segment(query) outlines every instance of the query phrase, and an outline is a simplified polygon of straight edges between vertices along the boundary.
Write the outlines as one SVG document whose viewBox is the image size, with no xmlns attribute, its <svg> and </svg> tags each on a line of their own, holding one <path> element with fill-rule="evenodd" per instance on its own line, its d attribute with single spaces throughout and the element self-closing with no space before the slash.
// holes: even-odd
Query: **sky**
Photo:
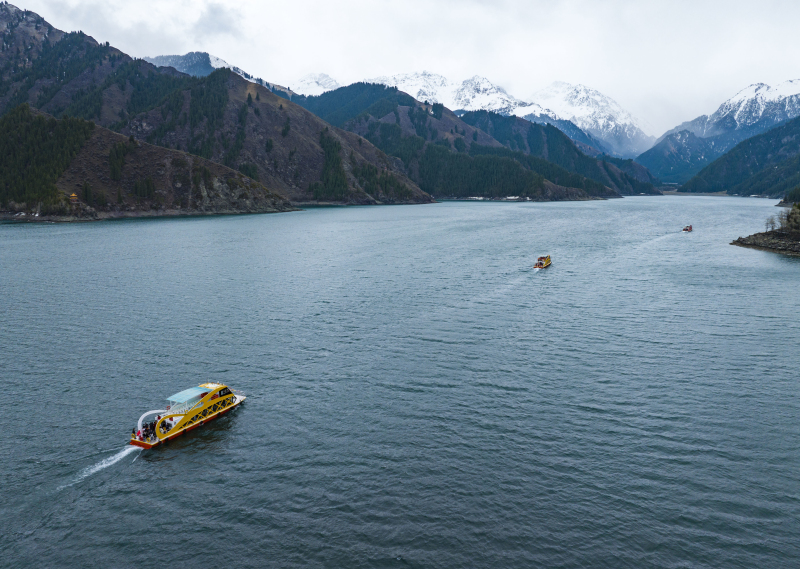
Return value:
<svg viewBox="0 0 800 569">
<path fill-rule="evenodd" d="M 343 85 L 377 76 L 427 70 L 458 81 L 480 74 L 521 100 L 556 80 L 584 84 L 613 98 L 636 117 L 656 136 L 684 121 L 712 112 L 724 101 L 752 83 L 775 84 L 800 77 L 800 42 L 796 42 L 800 2 L 779 0 L 744 1 L 662 0 L 296 0 L 276 2 L 251 0 L 35 0 L 11 0 L 17 7 L 34 11 L 57 28 L 67 31 L 81 30 L 136 57 L 206 51 L 263 79 L 286 86 L 308 73 L 325 72 Z"/>
</svg>

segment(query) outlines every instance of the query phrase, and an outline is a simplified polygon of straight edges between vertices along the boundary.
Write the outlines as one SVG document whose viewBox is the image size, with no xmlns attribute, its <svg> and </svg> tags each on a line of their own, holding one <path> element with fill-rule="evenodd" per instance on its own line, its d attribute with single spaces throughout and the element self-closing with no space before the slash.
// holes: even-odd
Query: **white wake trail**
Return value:
<svg viewBox="0 0 800 569">
<path fill-rule="evenodd" d="M 59 490 L 72 486 L 80 482 L 86 478 L 118 462 L 131 453 L 142 450 L 141 448 L 129 445 L 118 453 L 82 470 L 75 479 L 70 483 L 59 487 Z"/>
</svg>

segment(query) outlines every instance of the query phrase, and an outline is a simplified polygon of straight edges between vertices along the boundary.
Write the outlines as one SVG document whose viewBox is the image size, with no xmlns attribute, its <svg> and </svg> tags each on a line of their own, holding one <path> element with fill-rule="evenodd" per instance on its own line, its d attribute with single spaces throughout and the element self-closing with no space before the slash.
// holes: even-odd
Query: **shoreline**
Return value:
<svg viewBox="0 0 800 569">
<path fill-rule="evenodd" d="M 236 210 L 232 211 L 212 211 L 206 212 L 202 211 L 172 210 L 147 210 L 123 212 L 119 211 L 106 212 L 102 211 L 84 215 L 41 215 L 36 213 L 22 212 L 0 212 L 0 222 L 15 223 L 72 223 L 106 221 L 133 219 L 168 218 L 184 218 L 218 216 L 249 215 L 281 213 L 300 211 L 296 206 L 285 209 L 271 209 L 259 211 Z"/>
<path fill-rule="evenodd" d="M 733 245 L 787 255 L 800 257 L 800 232 L 790 232 L 778 230 L 758 233 L 745 237 L 740 237 L 729 244 Z"/>
<path fill-rule="evenodd" d="M 739 196 L 732 196 L 728 194 L 724 191 L 711 193 L 709 193 L 682 192 L 678 190 L 671 190 L 665 189 L 661 187 L 662 194 L 666 196 L 702 196 L 725 197 L 741 197 Z"/>
</svg>

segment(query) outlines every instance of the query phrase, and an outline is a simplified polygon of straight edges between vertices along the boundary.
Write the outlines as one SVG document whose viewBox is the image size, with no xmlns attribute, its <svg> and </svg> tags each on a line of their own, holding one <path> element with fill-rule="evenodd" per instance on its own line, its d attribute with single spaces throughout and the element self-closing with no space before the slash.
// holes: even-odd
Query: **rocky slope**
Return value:
<svg viewBox="0 0 800 569">
<path fill-rule="evenodd" d="M 746 237 L 740 237 L 731 243 L 733 245 L 769 251 L 795 256 L 800 256 L 800 231 L 792 232 L 780 230 L 759 233 Z"/>
<path fill-rule="evenodd" d="M 171 67 L 182 73 L 196 77 L 206 77 L 218 69 L 227 68 L 247 80 L 266 87 L 275 93 L 290 99 L 295 93 L 288 88 L 269 82 L 259 77 L 255 77 L 238 67 L 230 64 L 220 58 L 205 52 L 191 52 L 184 55 L 164 55 L 142 58 L 156 67 Z"/>
</svg>

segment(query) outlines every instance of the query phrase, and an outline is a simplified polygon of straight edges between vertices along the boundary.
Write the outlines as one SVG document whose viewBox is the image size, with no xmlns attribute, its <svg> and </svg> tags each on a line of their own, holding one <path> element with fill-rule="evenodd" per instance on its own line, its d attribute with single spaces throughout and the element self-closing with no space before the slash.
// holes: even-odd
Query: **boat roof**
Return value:
<svg viewBox="0 0 800 569">
<path fill-rule="evenodd" d="M 167 398 L 168 401 L 178 403 L 183 403 L 195 397 L 197 397 L 205 393 L 208 393 L 209 389 L 202 387 L 192 387 L 180 392 L 173 395 Z"/>
</svg>

